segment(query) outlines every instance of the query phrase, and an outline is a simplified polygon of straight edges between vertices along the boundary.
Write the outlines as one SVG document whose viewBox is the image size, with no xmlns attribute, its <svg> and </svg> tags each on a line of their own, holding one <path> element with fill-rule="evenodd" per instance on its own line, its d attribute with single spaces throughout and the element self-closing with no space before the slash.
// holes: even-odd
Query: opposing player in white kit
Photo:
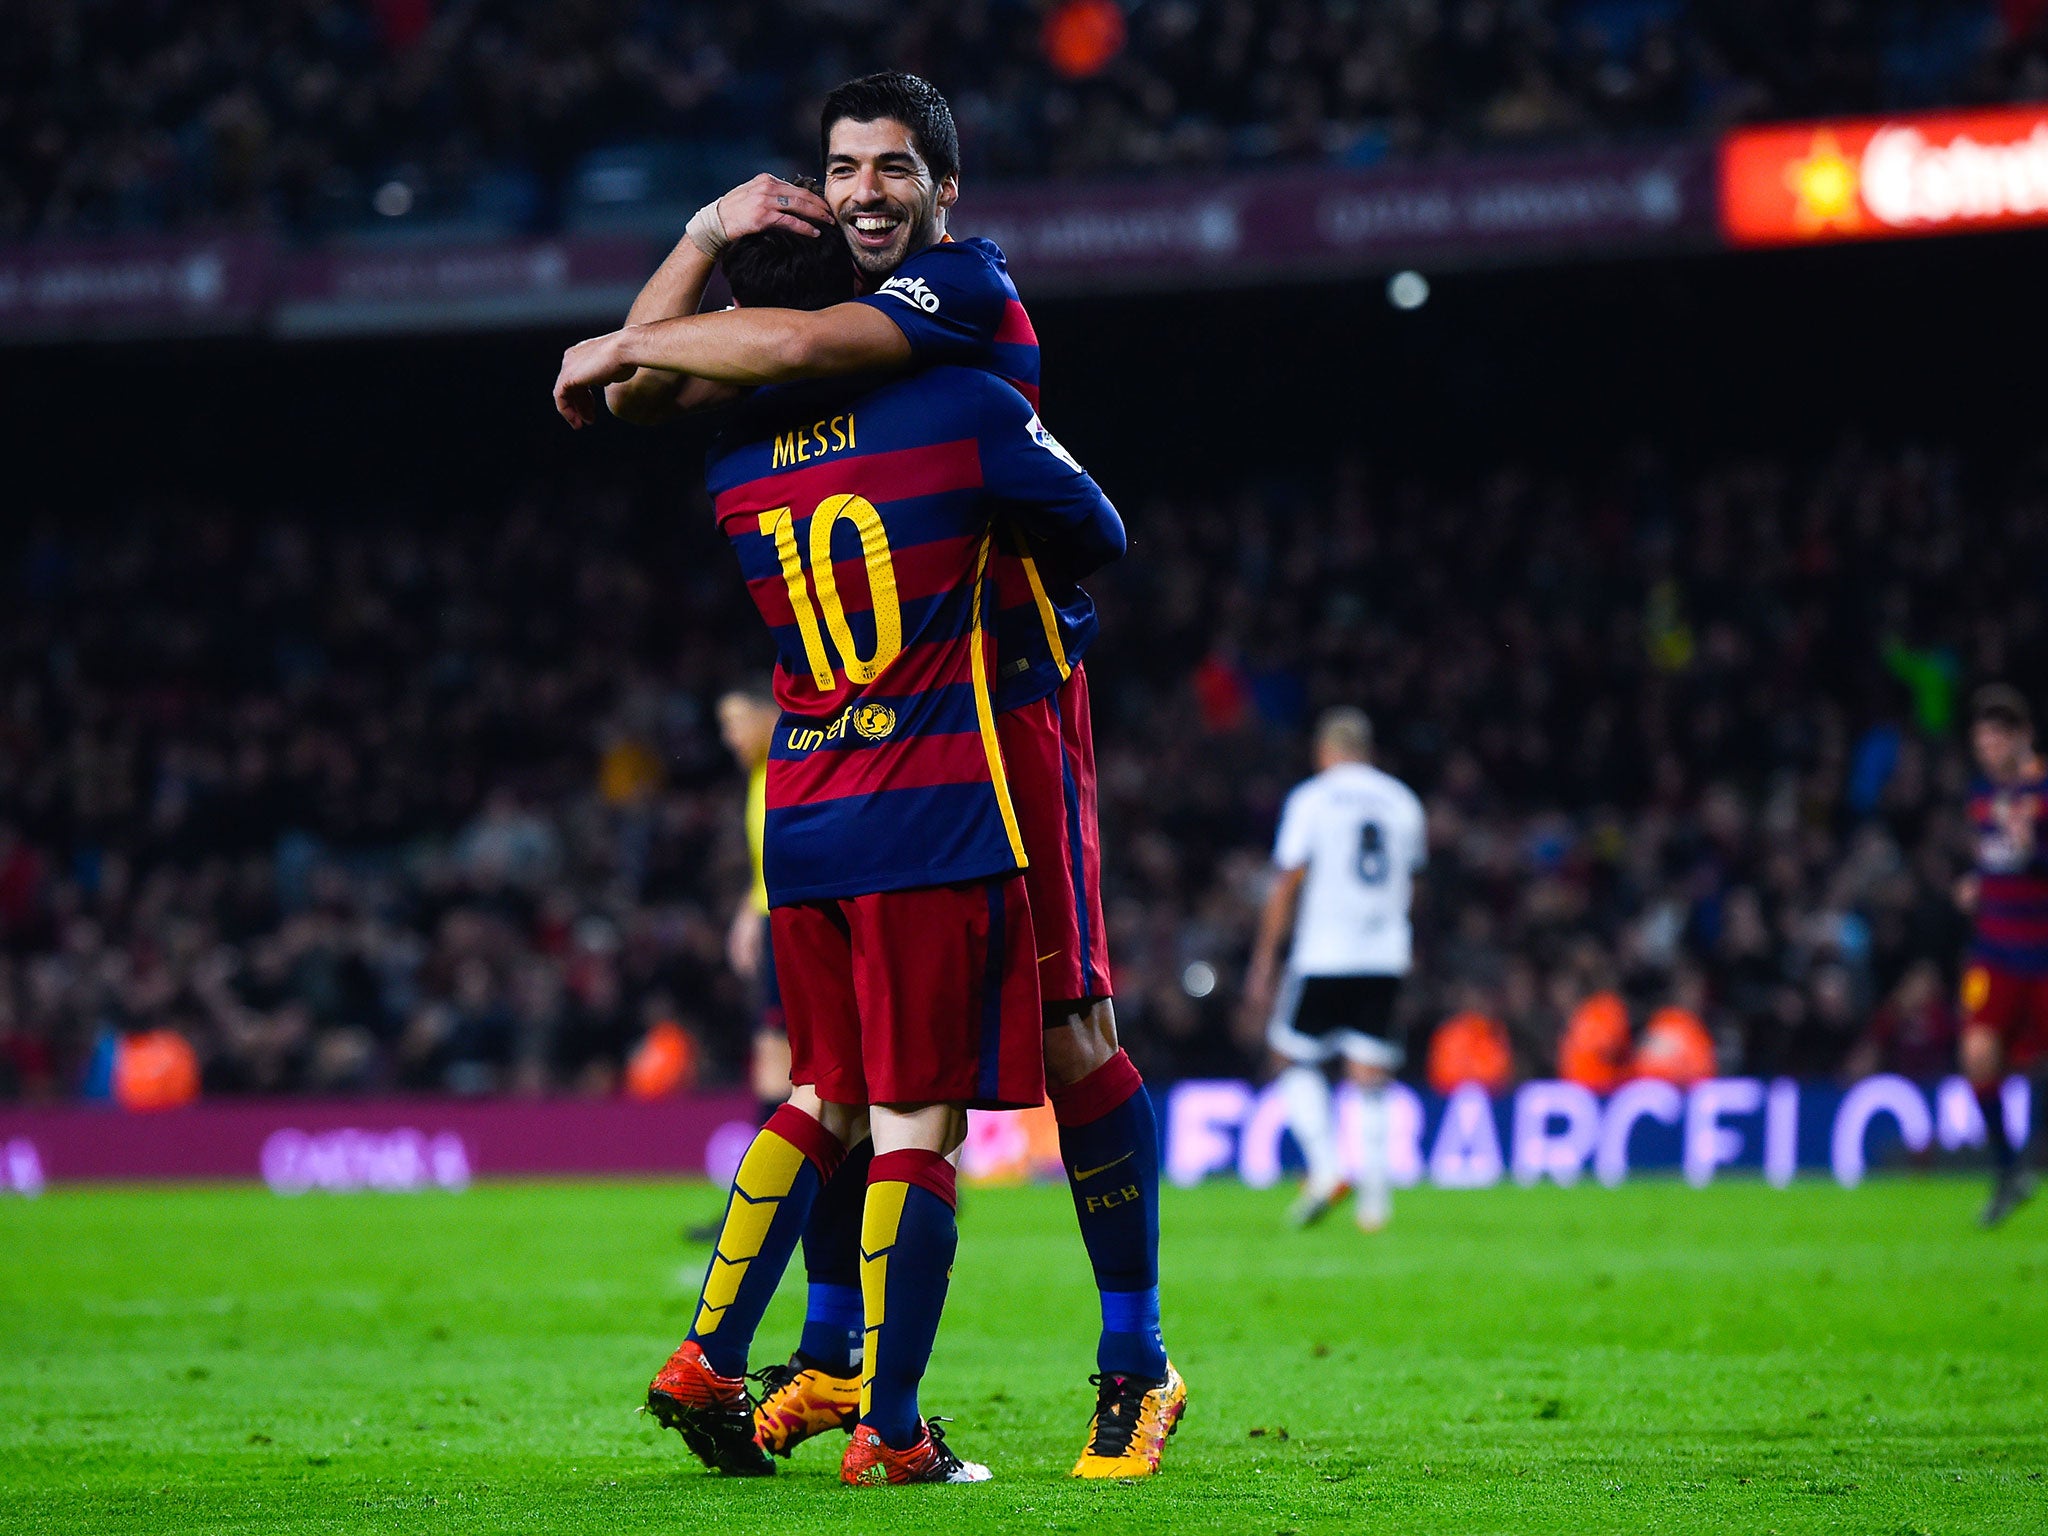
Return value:
<svg viewBox="0 0 2048 1536">
<path fill-rule="evenodd" d="M 1371 728 L 1363 711 L 1341 706 L 1319 719 L 1315 741 L 1318 774 L 1295 787 L 1285 802 L 1274 849 L 1275 875 L 1265 906 L 1247 985 L 1247 1005 L 1269 1015 L 1266 1037 L 1278 1060 L 1288 1124 L 1308 1164 L 1308 1178 L 1291 1214 L 1297 1226 L 1316 1222 L 1343 1194 L 1346 1187 L 1335 1138 L 1329 1068 L 1340 1061 L 1363 1095 L 1363 1134 L 1356 1217 L 1363 1230 L 1379 1230 L 1392 1214 L 1388 1177 L 1386 1089 L 1404 1056 L 1391 1034 L 1399 986 L 1412 964 L 1411 909 L 1415 876 L 1427 859 L 1426 820 L 1422 803 L 1407 785 L 1370 764 Z M 1292 945 L 1284 971 L 1275 976 L 1281 941 L 1292 930 Z"/>
</svg>

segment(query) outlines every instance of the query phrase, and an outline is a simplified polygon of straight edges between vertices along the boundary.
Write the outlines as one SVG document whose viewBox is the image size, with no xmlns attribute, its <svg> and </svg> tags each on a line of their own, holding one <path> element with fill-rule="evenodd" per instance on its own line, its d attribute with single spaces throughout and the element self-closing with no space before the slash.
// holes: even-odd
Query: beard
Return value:
<svg viewBox="0 0 2048 1536">
<path fill-rule="evenodd" d="M 911 207 L 888 201 L 881 206 L 849 211 L 840 219 L 857 268 L 870 286 L 878 285 L 909 257 L 933 242 L 936 223 L 936 198 Z M 853 227 L 853 219 L 862 213 L 884 213 L 899 220 L 885 245 L 871 246 L 862 243 Z"/>
</svg>

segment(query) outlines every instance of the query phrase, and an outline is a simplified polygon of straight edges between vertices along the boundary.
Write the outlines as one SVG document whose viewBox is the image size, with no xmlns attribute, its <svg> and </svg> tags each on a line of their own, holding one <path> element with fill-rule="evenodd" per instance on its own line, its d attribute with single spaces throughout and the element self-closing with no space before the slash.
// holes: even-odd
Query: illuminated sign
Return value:
<svg viewBox="0 0 2048 1536">
<path fill-rule="evenodd" d="M 472 1160 L 461 1136 L 445 1131 L 429 1137 L 417 1130 L 403 1127 L 389 1130 L 346 1128 L 309 1133 L 295 1128 L 278 1129 L 266 1138 L 260 1153 L 261 1176 L 274 1192 L 291 1195 L 314 1190 L 333 1192 L 372 1190 L 407 1192 L 437 1187 L 455 1192 L 470 1184 Z"/>
<path fill-rule="evenodd" d="M 1846 1187 L 1861 1183 L 1873 1157 L 1898 1146 L 1915 1155 L 1936 1146 L 1949 1154 L 1982 1145 L 1986 1134 L 1972 1091 L 1959 1076 L 1926 1088 L 1894 1075 L 1877 1075 L 1844 1090 L 1832 1084 L 1742 1078 L 1708 1079 L 1685 1089 L 1654 1078 L 1627 1083 L 1603 1100 L 1576 1083 L 1533 1081 L 1498 1101 L 1469 1086 L 1441 1099 L 1397 1083 L 1388 1090 L 1388 1172 L 1396 1186 L 1485 1187 L 1504 1181 L 1574 1183 L 1587 1174 L 1612 1187 L 1643 1170 L 1672 1170 L 1702 1188 L 1727 1169 L 1756 1169 L 1771 1185 L 1788 1185 L 1800 1170 L 1825 1171 Z M 1176 1084 L 1167 1100 L 1164 1172 L 1173 1183 L 1191 1186 L 1214 1174 L 1233 1174 L 1256 1188 L 1282 1179 L 1286 1110 L 1277 1083 L 1260 1090 L 1237 1080 L 1198 1080 Z M 1362 1154 L 1363 1121 L 1356 1087 L 1339 1089 L 1335 1130 L 1347 1173 L 1355 1176 Z M 2002 1088 L 2009 1128 L 2026 1125 L 2031 1107 L 2027 1080 L 2014 1076 Z"/>
<path fill-rule="evenodd" d="M 1776 245 L 1977 231 L 2048 224 L 2048 107 L 2023 107 L 1821 122 L 1736 130 L 1722 141 L 1719 170 L 1722 231 L 1736 245 Z"/>
</svg>

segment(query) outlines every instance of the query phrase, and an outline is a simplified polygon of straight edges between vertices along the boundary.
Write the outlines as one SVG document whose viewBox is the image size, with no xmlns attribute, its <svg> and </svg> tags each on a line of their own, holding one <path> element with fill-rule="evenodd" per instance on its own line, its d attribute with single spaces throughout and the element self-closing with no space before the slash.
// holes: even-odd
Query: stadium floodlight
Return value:
<svg viewBox="0 0 2048 1536">
<path fill-rule="evenodd" d="M 1395 308 L 1405 311 L 1417 310 L 1426 303 L 1430 295 L 1430 283 L 1420 272 L 1408 269 L 1396 273 L 1388 279 L 1386 292 L 1389 303 Z"/>
</svg>

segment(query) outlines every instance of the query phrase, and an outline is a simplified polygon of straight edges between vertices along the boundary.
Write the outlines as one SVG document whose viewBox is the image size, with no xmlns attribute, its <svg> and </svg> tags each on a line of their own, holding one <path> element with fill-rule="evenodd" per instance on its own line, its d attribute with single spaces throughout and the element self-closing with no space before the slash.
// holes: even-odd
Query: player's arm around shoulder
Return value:
<svg viewBox="0 0 2048 1536">
<path fill-rule="evenodd" d="M 597 394 L 653 370 L 727 386 L 757 386 L 860 373 L 899 371 L 912 360 L 911 346 L 902 330 L 868 304 L 852 301 L 814 312 L 760 307 L 680 316 L 635 325 L 581 342 L 566 350 L 553 391 L 556 410 L 573 429 L 592 425 L 597 417 Z"/>
<path fill-rule="evenodd" d="M 615 418 L 634 426 L 659 426 L 730 404 L 743 397 L 746 392 L 742 386 L 669 373 L 655 369 L 639 369 L 630 379 L 607 386 L 605 393 L 607 407 Z"/>
<path fill-rule="evenodd" d="M 1048 430 L 1031 404 L 1008 383 L 976 370 L 959 370 L 959 391 L 973 399 L 985 481 L 990 493 L 1003 501 L 1019 526 L 1052 555 L 1066 575 L 1079 579 L 1123 556 L 1129 538 L 1120 514 L 1096 481 Z"/>
<path fill-rule="evenodd" d="M 733 385 L 761 385 L 900 368 L 910 360 L 910 348 L 901 331 L 868 305 L 851 302 L 814 312 L 759 308 L 678 317 L 633 326 L 576 344 L 565 353 L 553 393 L 557 410 L 574 429 L 590 425 L 596 418 L 595 391 L 631 379 L 638 370 L 655 369 Z"/>
<path fill-rule="evenodd" d="M 758 382 L 788 382 L 902 368 L 912 361 L 911 349 L 901 330 L 871 306 L 854 300 L 819 311 L 759 310 L 750 313 L 760 319 L 759 338 L 768 355 L 763 365 L 774 374 Z M 732 311 L 735 316 L 748 315 L 748 311 Z"/>
</svg>

